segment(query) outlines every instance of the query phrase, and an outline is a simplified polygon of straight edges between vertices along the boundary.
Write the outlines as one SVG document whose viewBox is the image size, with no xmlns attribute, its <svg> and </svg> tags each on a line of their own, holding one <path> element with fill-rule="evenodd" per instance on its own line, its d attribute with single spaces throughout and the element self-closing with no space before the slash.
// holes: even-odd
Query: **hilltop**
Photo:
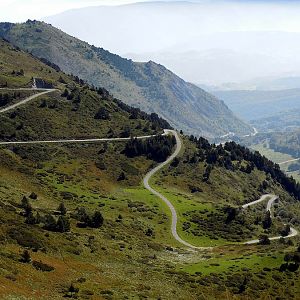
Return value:
<svg viewBox="0 0 300 300">
<path fill-rule="evenodd" d="M 156 112 L 173 126 L 188 133 L 210 137 L 220 136 L 234 131 L 237 135 L 245 135 L 252 131 L 251 127 L 236 117 L 222 101 L 194 85 L 186 82 L 174 74 L 163 66 L 150 61 L 146 63 L 136 63 L 131 60 L 125 59 L 100 48 L 90 45 L 71 36 L 46 23 L 34 21 L 29 21 L 21 24 L 0 23 L 0 36 L 8 40 L 13 44 L 41 58 L 45 58 L 58 66 L 65 72 L 76 75 L 93 85 L 103 87 L 111 91 L 116 97 L 121 99 L 126 103 L 150 113 Z"/>
</svg>

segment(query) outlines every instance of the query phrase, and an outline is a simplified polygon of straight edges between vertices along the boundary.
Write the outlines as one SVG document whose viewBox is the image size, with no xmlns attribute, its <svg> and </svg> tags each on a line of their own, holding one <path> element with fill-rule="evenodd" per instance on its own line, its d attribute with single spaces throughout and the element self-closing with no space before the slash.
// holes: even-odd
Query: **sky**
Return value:
<svg viewBox="0 0 300 300">
<path fill-rule="evenodd" d="M 172 1 L 183 1 L 181 0 L 0 0 L 0 22 L 23 22 L 29 19 L 43 19 L 44 17 L 54 15 L 70 9 L 83 8 L 81 7 L 104 5 L 120 5 L 124 4 L 140 2 L 157 1 L 163 1 L 167 2 Z M 264 2 L 268 2 L 268 0 L 240 0 L 237 2 L 257 3 Z M 272 3 L 276 2 L 280 2 L 282 3 L 286 2 L 300 3 L 300 0 L 271 0 Z M 215 2 L 210 0 L 186 0 L 192 2 Z"/>
<path fill-rule="evenodd" d="M 29 19 L 40 19 L 44 17 L 62 12 L 69 9 L 85 7 L 89 6 L 102 5 L 118 5 L 131 3 L 136 2 L 142 2 L 146 0 L 99 0 L 0 0 L 0 21 L 3 22 L 5 21 L 10 22 L 21 22 L 25 21 Z"/>
</svg>

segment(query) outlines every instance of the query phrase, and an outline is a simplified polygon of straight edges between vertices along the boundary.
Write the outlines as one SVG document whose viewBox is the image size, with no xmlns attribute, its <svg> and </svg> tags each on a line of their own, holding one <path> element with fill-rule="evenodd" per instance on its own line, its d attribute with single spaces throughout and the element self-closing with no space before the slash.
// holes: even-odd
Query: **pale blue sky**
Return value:
<svg viewBox="0 0 300 300">
<path fill-rule="evenodd" d="M 51 15 L 56 14 L 69 9 L 97 5 L 117 5 L 136 2 L 143 2 L 143 0 L 0 0 L 0 21 L 19 22 L 25 21 L 28 19 L 39 19 Z"/>
</svg>

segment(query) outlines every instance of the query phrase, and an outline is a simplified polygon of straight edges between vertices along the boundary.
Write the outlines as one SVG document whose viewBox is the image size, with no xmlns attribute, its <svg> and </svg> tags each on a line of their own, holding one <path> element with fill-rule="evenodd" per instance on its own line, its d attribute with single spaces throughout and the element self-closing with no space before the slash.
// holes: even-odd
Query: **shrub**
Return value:
<svg viewBox="0 0 300 300">
<path fill-rule="evenodd" d="M 24 214 L 25 216 L 29 216 L 32 212 L 32 208 L 31 205 L 28 200 L 27 197 L 24 196 L 22 199 L 21 204 L 21 206 L 24 210 Z"/>
<path fill-rule="evenodd" d="M 43 247 L 42 242 L 38 239 L 39 237 L 31 231 L 24 230 L 23 228 L 13 228 L 8 231 L 8 233 L 9 237 L 17 241 L 18 244 L 24 247 L 26 247 L 34 249 L 39 249 Z"/>
<path fill-rule="evenodd" d="M 262 245 L 270 245 L 270 241 L 268 237 L 269 236 L 263 235 L 259 238 L 259 244 Z"/>
<path fill-rule="evenodd" d="M 110 120 L 110 115 L 107 109 L 103 107 L 101 107 L 95 115 L 94 118 L 98 120 Z"/>
<path fill-rule="evenodd" d="M 69 220 L 65 217 L 64 216 L 60 216 L 58 219 L 56 226 L 56 230 L 59 232 L 66 232 L 70 231 L 70 224 Z"/>
<path fill-rule="evenodd" d="M 34 268 L 40 271 L 47 272 L 53 271 L 55 268 L 45 263 L 43 263 L 40 261 L 33 261 L 32 264 Z"/>
<path fill-rule="evenodd" d="M 154 235 L 154 233 L 153 229 L 150 228 L 149 227 L 145 233 L 146 236 L 150 236 L 149 237 Z"/>
<path fill-rule="evenodd" d="M 26 263 L 30 263 L 31 262 L 31 258 L 30 254 L 28 250 L 24 250 L 24 251 L 21 255 L 20 262 Z"/>
<path fill-rule="evenodd" d="M 283 229 L 281 231 L 281 235 L 284 236 L 288 236 L 290 232 L 290 225 L 286 224 L 288 225 L 285 225 Z"/>
<path fill-rule="evenodd" d="M 32 192 L 29 197 L 30 199 L 35 200 L 38 198 L 37 194 L 33 192 Z"/>
</svg>

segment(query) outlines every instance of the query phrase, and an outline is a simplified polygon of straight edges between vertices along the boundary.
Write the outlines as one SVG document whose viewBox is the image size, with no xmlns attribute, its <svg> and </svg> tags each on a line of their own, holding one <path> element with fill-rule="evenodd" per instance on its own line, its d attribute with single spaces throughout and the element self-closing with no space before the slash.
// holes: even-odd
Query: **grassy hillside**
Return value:
<svg viewBox="0 0 300 300">
<path fill-rule="evenodd" d="M 99 144 L 69 144 L 0 146 L 0 299 L 129 299 L 263 299 L 275 296 L 284 299 L 299 299 L 299 271 L 293 270 L 295 255 L 289 258 L 289 269 L 282 270 L 285 254 L 296 253 L 299 240 L 273 242 L 269 245 L 246 246 L 241 243 L 246 239 L 255 238 L 262 234 L 278 234 L 284 221 L 299 227 L 300 202 L 286 192 L 287 187 L 280 177 L 272 177 L 274 166 L 265 160 L 253 167 L 248 151 L 232 143 L 224 147 L 211 145 L 205 140 L 182 136 L 184 147 L 178 158 L 153 178 L 151 184 L 169 198 L 179 213 L 178 232 L 181 237 L 197 246 L 218 246 L 197 251 L 186 249 L 172 238 L 170 227 L 171 218 L 169 209 L 155 196 L 142 187 L 141 182 L 146 172 L 154 167 L 161 147 L 171 152 L 172 139 L 167 137 L 152 140 L 153 148 L 142 143 L 136 152 L 129 152 L 132 142 L 110 142 Z M 58 90 L 7 113 L 0 115 L 1 140 L 39 139 L 61 137 L 70 138 L 115 135 L 122 136 L 129 131 L 135 134 L 159 133 L 167 124 L 162 120 L 126 106 L 101 89 L 94 90 L 76 79 L 52 68 L 1 40 L 0 49 L 1 75 L 8 87 L 31 86 L 31 76 L 52 83 Z M 280 195 L 281 201 L 276 208 L 276 217 L 269 229 L 262 229 L 263 204 L 248 210 L 246 214 L 239 210 L 240 205 L 255 199 L 267 191 Z M 100 107 L 105 107 L 110 117 L 101 110 L 102 119 L 94 119 Z M 23 76 L 12 72 L 21 68 Z M 66 89 L 69 97 L 63 96 Z"/>
<path fill-rule="evenodd" d="M 161 132 L 163 128 L 169 127 L 168 123 L 154 115 L 148 115 L 137 109 L 132 109 L 113 97 L 104 89 L 91 89 L 83 83 L 42 63 L 41 61 L 12 47 L 4 41 L 0 41 L 1 49 L 0 58 L 1 68 L 0 83 L 6 87 L 1 90 L 2 95 L 15 93 L 8 88 L 31 87 L 32 83 L 32 77 L 40 78 L 52 84 L 57 90 L 34 100 L 12 112 L 8 112 L 0 115 L 1 126 L 0 135 L 2 140 L 19 140 L 38 139 L 57 138 L 114 137 L 151 134 Z M 36 93 L 36 91 L 15 91 L 22 94 L 23 98 L 28 94 Z M 22 70 L 22 75 L 16 75 L 16 70 Z M 15 102 L 19 102 L 22 98 L 17 98 Z"/>
<path fill-rule="evenodd" d="M 230 131 L 238 134 L 246 134 L 251 131 L 250 127 L 235 117 L 225 104 L 203 90 L 191 84 L 187 83 L 164 67 L 151 61 L 144 63 L 136 63 L 130 60 L 124 59 L 101 48 L 97 48 L 70 36 L 46 23 L 30 21 L 23 24 L 16 24 L 2 23 L 0 27 L 0 35 L 14 44 L 38 57 L 43 57 L 61 67 L 65 72 L 74 74 L 94 85 L 104 87 L 128 104 L 138 107 L 147 112 L 155 112 L 167 120 L 173 126 L 186 132 L 210 137 L 223 135 Z"/>
</svg>

